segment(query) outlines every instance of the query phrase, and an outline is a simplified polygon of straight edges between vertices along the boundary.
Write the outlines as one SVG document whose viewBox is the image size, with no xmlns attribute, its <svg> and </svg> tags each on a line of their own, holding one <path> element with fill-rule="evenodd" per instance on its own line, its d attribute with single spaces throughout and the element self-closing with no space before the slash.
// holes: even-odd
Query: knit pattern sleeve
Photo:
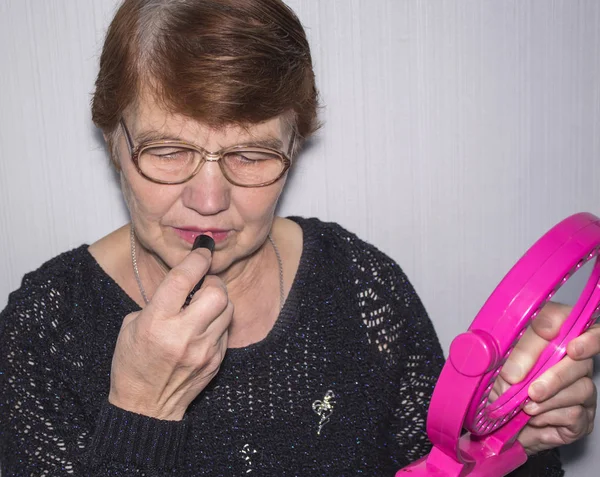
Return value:
<svg viewBox="0 0 600 477">
<path fill-rule="evenodd" d="M 367 341 L 380 368 L 391 382 L 388 391 L 384 397 L 390 410 L 390 420 L 386 424 L 385 447 L 394 448 L 394 464 L 398 469 L 420 458 L 430 450 L 431 445 L 426 432 L 426 418 L 432 392 L 444 362 L 444 357 L 437 335 L 421 301 L 407 277 L 398 264 L 373 246 L 360 240 L 353 234 L 338 226 L 330 225 L 341 242 L 346 244 L 343 248 L 351 265 L 349 275 L 354 281 L 354 293 Z"/>
<path fill-rule="evenodd" d="M 79 306 L 70 296 L 71 282 L 78 271 L 47 267 L 25 276 L 20 289 L 10 295 L 8 306 L 0 313 L 0 473 L 2 477 L 37 476 L 143 476 L 164 475 L 174 466 L 187 429 L 185 422 L 160 421 L 120 410 L 106 403 L 99 411 L 90 406 L 91 397 L 74 391 L 73 378 L 85 366 L 80 347 L 72 332 L 74 310 Z"/>
<path fill-rule="evenodd" d="M 394 381 L 395 395 L 391 395 L 392 419 L 390 424 L 391 436 L 398 448 L 398 465 L 402 467 L 426 454 L 432 448 L 426 432 L 426 421 L 429 404 L 433 390 L 444 362 L 443 353 L 435 331 L 422 303 L 408 279 L 397 264 L 373 251 L 373 255 L 366 262 L 365 271 L 374 276 L 373 285 L 362 292 L 364 307 L 363 318 L 368 334 L 369 341 L 384 360 L 390 376 Z"/>
</svg>

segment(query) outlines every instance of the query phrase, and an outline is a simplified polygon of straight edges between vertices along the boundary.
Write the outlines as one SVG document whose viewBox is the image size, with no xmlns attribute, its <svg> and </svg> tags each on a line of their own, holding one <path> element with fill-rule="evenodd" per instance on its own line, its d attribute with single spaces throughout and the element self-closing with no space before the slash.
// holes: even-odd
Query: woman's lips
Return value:
<svg viewBox="0 0 600 477">
<path fill-rule="evenodd" d="M 197 236 L 202 235 L 208 235 L 213 238 L 216 244 L 225 241 L 228 236 L 230 232 L 229 230 L 217 229 L 206 229 L 206 230 L 186 228 L 174 228 L 177 235 L 187 242 L 193 244 Z"/>
</svg>

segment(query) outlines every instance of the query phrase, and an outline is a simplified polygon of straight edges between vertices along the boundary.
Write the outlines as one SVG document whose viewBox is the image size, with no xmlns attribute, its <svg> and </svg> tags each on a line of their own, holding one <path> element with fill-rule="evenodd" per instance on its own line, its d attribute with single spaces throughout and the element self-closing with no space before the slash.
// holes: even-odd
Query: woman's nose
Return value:
<svg viewBox="0 0 600 477">
<path fill-rule="evenodd" d="M 228 208 L 230 203 L 230 195 L 232 184 L 230 184 L 223 174 L 221 170 L 218 162 L 205 161 L 196 175 L 188 181 L 184 190 L 182 198 L 185 206 L 194 210 L 203 215 L 214 215 Z"/>
</svg>

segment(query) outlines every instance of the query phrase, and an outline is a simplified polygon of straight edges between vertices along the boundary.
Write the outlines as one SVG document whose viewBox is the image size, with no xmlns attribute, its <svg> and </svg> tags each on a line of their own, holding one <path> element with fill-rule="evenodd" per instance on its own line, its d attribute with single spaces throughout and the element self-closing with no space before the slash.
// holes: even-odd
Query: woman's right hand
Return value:
<svg viewBox="0 0 600 477">
<path fill-rule="evenodd" d="M 122 409 L 151 417 L 166 420 L 181 420 L 188 406 L 208 384 L 218 371 L 227 349 L 228 329 L 233 313 L 233 306 L 228 299 L 226 287 L 217 276 L 206 276 L 202 287 L 197 291 L 188 307 L 181 309 L 187 296 L 209 269 L 212 255 L 206 248 L 198 248 L 190 253 L 181 263 L 169 272 L 146 307 L 141 311 L 132 313 L 124 318 L 113 356 L 109 402 Z"/>
</svg>

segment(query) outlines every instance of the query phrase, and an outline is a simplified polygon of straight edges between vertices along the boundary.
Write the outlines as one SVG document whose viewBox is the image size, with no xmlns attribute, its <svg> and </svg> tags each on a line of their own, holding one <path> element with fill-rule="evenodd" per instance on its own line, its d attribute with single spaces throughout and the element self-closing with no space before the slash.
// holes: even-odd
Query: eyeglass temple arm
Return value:
<svg viewBox="0 0 600 477">
<path fill-rule="evenodd" d="M 120 121 L 121 129 L 122 127 L 125 137 L 129 150 L 130 154 L 133 154 L 134 147 L 128 130 L 125 124 L 123 119 L 121 117 Z"/>
<path fill-rule="evenodd" d="M 295 130 L 293 128 L 292 133 L 292 139 L 290 143 L 290 145 L 288 149 L 288 153 L 287 154 L 289 158 L 293 158 L 292 157 L 295 147 L 297 136 L 297 134 Z"/>
</svg>

